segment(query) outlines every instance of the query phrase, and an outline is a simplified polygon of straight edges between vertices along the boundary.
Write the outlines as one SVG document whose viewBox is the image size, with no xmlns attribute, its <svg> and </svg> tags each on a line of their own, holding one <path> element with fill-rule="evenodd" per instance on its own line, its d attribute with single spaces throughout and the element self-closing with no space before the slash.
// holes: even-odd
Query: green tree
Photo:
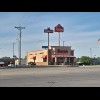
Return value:
<svg viewBox="0 0 100 100">
<path fill-rule="evenodd" d="M 79 62 L 80 60 L 79 56 L 77 59 L 76 57 L 76 62 Z"/>
<path fill-rule="evenodd" d="M 86 56 L 82 56 L 80 59 L 80 61 L 87 65 L 90 65 L 91 61 L 91 58 Z"/>
</svg>

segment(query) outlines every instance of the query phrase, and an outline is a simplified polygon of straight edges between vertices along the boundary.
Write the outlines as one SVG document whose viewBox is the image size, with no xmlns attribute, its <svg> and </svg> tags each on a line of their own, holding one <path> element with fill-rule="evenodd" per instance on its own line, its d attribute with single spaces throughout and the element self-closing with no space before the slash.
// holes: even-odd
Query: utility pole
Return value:
<svg viewBox="0 0 100 100">
<path fill-rule="evenodd" d="M 92 64 L 92 48 L 90 48 L 90 52 L 91 60 L 91 66 Z"/>
<path fill-rule="evenodd" d="M 19 56 L 19 35 L 17 35 L 17 39 L 16 39 L 18 43 L 18 58 Z"/>
<path fill-rule="evenodd" d="M 19 38 L 19 65 L 21 65 L 21 39 L 22 29 L 25 29 L 25 27 L 20 27 L 22 26 L 18 27 L 15 26 L 15 28 L 16 28 L 20 31 Z"/>
<path fill-rule="evenodd" d="M 15 44 L 17 43 L 13 43 L 13 59 L 15 55 L 14 52 L 14 44 Z"/>
</svg>

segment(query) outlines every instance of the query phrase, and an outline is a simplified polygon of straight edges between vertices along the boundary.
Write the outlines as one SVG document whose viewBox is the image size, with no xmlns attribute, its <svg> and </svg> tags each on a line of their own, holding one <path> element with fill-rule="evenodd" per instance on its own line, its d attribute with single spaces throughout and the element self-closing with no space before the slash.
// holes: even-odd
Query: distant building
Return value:
<svg viewBox="0 0 100 100">
<path fill-rule="evenodd" d="M 74 50 L 71 49 L 71 46 L 50 46 L 48 51 L 48 48 L 44 49 L 46 50 L 41 50 L 29 52 L 26 53 L 26 59 L 27 57 L 26 61 L 27 65 L 29 62 L 35 62 L 37 66 L 38 65 L 60 65 L 64 63 L 66 65 L 73 65 L 75 61 L 76 56 L 75 58 L 74 54 Z"/>
</svg>

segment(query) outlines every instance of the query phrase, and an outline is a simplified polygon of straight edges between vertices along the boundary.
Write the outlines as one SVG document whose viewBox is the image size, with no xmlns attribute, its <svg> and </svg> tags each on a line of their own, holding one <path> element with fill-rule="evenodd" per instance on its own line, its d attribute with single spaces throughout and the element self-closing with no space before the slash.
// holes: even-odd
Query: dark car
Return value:
<svg viewBox="0 0 100 100">
<path fill-rule="evenodd" d="M 83 62 L 77 62 L 78 65 L 82 65 L 82 66 L 86 64 Z"/>
<path fill-rule="evenodd" d="M 36 65 L 36 63 L 34 62 L 29 62 L 28 64 L 29 66 Z"/>
<path fill-rule="evenodd" d="M 1 61 L 0 62 L 0 67 L 4 67 L 5 65 L 5 63 Z"/>
</svg>

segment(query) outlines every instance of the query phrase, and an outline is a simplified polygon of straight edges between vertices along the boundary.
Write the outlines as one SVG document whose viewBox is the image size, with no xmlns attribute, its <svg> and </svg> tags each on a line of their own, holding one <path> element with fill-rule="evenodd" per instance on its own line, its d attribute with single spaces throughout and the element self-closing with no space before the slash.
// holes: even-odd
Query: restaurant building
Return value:
<svg viewBox="0 0 100 100">
<path fill-rule="evenodd" d="M 26 53 L 27 60 L 26 61 L 27 65 L 29 62 L 35 62 L 37 66 L 38 65 L 63 65 L 61 64 L 68 65 L 73 65 L 75 61 L 74 50 L 71 49 L 71 46 L 50 46 L 48 50 L 48 48 L 46 48 L 42 50 L 40 50 L 29 52 Z"/>
</svg>

